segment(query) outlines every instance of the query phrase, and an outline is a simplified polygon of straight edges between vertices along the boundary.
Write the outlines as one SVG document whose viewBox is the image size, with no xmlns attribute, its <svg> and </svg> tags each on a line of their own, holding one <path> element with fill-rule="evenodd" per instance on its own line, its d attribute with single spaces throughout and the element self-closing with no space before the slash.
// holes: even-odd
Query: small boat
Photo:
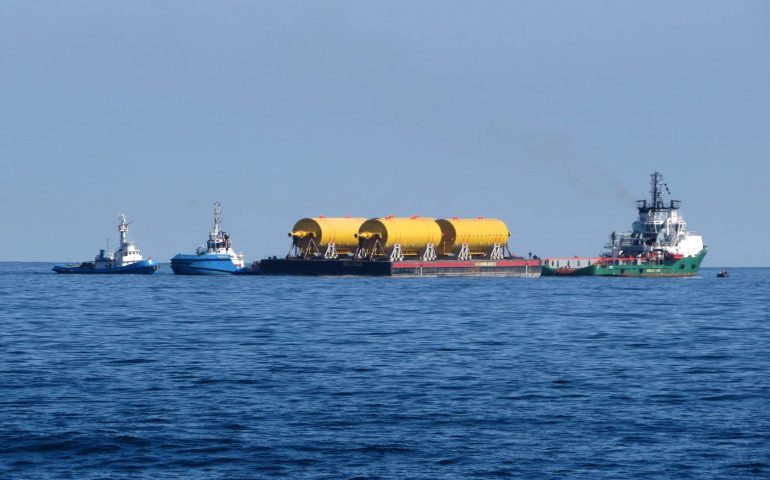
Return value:
<svg viewBox="0 0 770 480">
<path fill-rule="evenodd" d="M 729 272 L 725 270 L 721 270 L 717 275 L 718 278 L 728 278 L 729 276 Z"/>
<path fill-rule="evenodd" d="M 151 274 L 158 270 L 159 266 L 151 257 L 145 261 L 133 241 L 127 240 L 128 224 L 125 215 L 121 213 L 119 219 L 120 246 L 113 254 L 102 248 L 93 261 L 89 261 L 76 264 L 54 266 L 53 271 L 57 273 L 84 274 Z"/>
<path fill-rule="evenodd" d="M 171 259 L 171 267 L 174 273 L 180 275 L 232 274 L 244 267 L 244 256 L 235 252 L 228 234 L 222 230 L 221 205 L 217 201 L 214 205 L 214 226 L 205 245 L 198 247 L 195 254 L 178 254 Z"/>
</svg>

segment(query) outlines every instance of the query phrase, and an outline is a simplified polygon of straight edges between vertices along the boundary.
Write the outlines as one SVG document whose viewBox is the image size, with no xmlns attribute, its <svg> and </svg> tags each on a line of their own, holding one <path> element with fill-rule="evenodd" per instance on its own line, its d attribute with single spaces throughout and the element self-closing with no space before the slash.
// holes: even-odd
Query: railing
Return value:
<svg viewBox="0 0 770 480">
<path fill-rule="evenodd" d="M 598 263 L 602 265 L 640 265 L 645 264 L 649 265 L 651 264 L 658 265 L 664 263 L 664 258 L 652 257 L 648 257 L 604 257 L 599 259 Z"/>
<path fill-rule="evenodd" d="M 545 258 L 543 261 L 545 266 L 552 268 L 563 269 L 561 268 L 572 269 L 584 268 L 595 264 L 602 265 L 658 265 L 663 264 L 666 259 L 665 257 L 651 256 L 643 256 L 641 257 L 573 257 Z"/>
<path fill-rule="evenodd" d="M 561 258 L 545 258 L 543 261 L 546 266 L 559 269 L 564 268 L 570 269 L 577 268 L 584 268 L 592 265 L 598 262 L 602 257 L 563 257 Z"/>
</svg>

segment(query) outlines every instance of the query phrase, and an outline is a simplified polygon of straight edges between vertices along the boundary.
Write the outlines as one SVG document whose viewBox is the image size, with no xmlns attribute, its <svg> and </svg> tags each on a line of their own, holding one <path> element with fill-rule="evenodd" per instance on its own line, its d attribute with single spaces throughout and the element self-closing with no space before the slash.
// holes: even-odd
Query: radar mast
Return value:
<svg viewBox="0 0 770 480">
<path fill-rule="evenodd" d="M 121 250 L 127 243 L 127 236 L 128 224 L 126 221 L 126 216 L 122 213 L 120 213 L 119 218 L 119 223 L 118 230 L 120 234 L 120 240 Z"/>
<path fill-rule="evenodd" d="M 218 237 L 221 231 L 221 225 L 222 221 L 221 214 L 221 205 L 218 201 L 214 203 L 214 228 L 211 234 L 213 238 L 214 237 Z"/>
</svg>

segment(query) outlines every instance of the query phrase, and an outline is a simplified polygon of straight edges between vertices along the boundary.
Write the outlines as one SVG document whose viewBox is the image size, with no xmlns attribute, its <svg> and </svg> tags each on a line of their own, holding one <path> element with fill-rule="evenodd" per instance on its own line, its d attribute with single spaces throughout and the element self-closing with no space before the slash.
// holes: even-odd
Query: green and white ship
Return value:
<svg viewBox="0 0 770 480">
<path fill-rule="evenodd" d="M 651 176 L 651 199 L 637 201 L 638 218 L 632 225 L 632 232 L 612 232 L 605 252 L 598 257 L 545 258 L 543 264 L 541 276 L 611 276 L 634 277 L 680 277 L 697 275 L 701 263 L 707 252 L 701 236 L 691 231 L 687 231 L 686 223 L 679 211 L 681 202 L 677 200 L 670 200 L 667 204 L 664 198 L 664 190 L 670 196 L 669 190 L 660 172 L 653 172 Z"/>
</svg>

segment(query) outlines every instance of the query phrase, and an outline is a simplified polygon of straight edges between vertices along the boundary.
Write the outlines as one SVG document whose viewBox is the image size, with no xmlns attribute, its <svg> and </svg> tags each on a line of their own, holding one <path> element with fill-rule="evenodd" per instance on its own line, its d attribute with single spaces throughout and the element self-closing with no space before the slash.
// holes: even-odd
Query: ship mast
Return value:
<svg viewBox="0 0 770 480">
<path fill-rule="evenodd" d="M 651 197 L 651 208 L 660 208 L 662 205 L 662 192 L 660 188 L 662 180 L 659 172 L 656 171 L 651 174 L 651 191 L 650 189 Z"/>
<path fill-rule="evenodd" d="M 656 171 L 650 175 L 651 179 L 651 201 L 648 210 L 675 210 L 681 207 L 681 201 L 672 199 L 667 206 L 663 198 L 664 191 L 670 197 L 671 193 L 667 185 L 664 181 L 662 174 Z M 645 201 L 640 201 L 642 207 L 648 207 Z"/>
<path fill-rule="evenodd" d="M 218 249 L 224 244 L 223 233 L 221 229 L 221 225 L 222 221 L 221 216 L 221 204 L 218 202 L 214 202 L 214 227 L 210 233 L 209 238 L 206 245 L 208 253 L 217 253 Z"/>
<path fill-rule="evenodd" d="M 214 228 L 211 234 L 212 238 L 219 237 L 221 230 L 221 206 L 220 202 L 214 202 Z"/>
<path fill-rule="evenodd" d="M 659 209 L 666 208 L 663 199 L 663 193 L 664 189 L 670 195 L 667 184 L 663 180 L 663 175 L 656 171 L 651 174 L 651 203 L 650 207 L 653 209 Z"/>
<path fill-rule="evenodd" d="M 118 230 L 120 234 L 120 248 L 123 250 L 127 243 L 126 234 L 127 236 L 128 224 L 125 216 L 122 212 L 119 216 L 119 222 Z"/>
</svg>

